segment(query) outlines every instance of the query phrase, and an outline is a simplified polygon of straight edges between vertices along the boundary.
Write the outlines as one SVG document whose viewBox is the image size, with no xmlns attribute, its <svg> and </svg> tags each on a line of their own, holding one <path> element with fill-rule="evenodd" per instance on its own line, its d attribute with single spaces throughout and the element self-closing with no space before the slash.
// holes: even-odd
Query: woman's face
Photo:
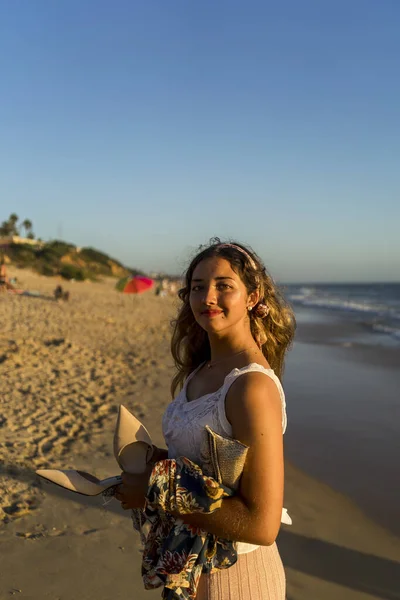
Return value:
<svg viewBox="0 0 400 600">
<path fill-rule="evenodd" d="M 246 287 L 238 275 L 232 268 L 228 260 L 220 257 L 211 257 L 200 262 L 194 270 L 191 283 L 189 301 L 194 316 L 198 324 L 208 333 L 221 332 L 232 327 L 248 318 L 248 306 L 253 306 L 252 297 L 248 295 Z"/>
</svg>

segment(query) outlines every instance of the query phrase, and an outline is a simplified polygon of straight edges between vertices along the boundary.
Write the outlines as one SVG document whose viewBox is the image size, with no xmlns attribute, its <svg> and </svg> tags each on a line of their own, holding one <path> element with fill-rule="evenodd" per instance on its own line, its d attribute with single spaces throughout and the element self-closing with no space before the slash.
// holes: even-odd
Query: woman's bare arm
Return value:
<svg viewBox="0 0 400 600">
<path fill-rule="evenodd" d="M 281 401 L 278 390 L 274 381 L 262 373 L 252 372 L 241 376 L 231 387 L 226 398 L 226 415 L 232 426 L 234 438 L 249 446 L 246 462 L 241 480 L 238 494 L 234 497 L 223 500 L 221 508 L 210 515 L 199 514 L 183 515 L 175 514 L 185 522 L 223 538 L 262 545 L 271 545 L 275 540 L 280 527 L 283 499 L 284 462 L 283 456 L 282 413 Z"/>
</svg>

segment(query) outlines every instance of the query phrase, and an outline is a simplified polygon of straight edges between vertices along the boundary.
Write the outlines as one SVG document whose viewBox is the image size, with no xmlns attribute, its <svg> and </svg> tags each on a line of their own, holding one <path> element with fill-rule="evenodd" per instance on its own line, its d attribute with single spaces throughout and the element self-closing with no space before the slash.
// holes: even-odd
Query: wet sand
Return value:
<svg viewBox="0 0 400 600">
<path fill-rule="evenodd" d="M 40 291 L 41 298 L 0 296 L 0 312 L 3 328 L 0 337 L 0 375 L 3 386 L 0 409 L 0 529 L 0 598 L 16 597 L 49 600 L 82 598 L 92 600 L 160 598 L 160 591 L 145 591 L 141 583 L 139 541 L 128 516 L 114 500 L 104 507 L 102 498 L 85 499 L 39 481 L 32 471 L 40 467 L 82 468 L 100 477 L 119 473 L 111 449 L 117 407 L 122 402 L 142 420 L 158 444 L 162 445 L 161 416 L 168 402 L 172 365 L 169 353 L 169 322 L 175 311 L 173 299 L 144 295 L 140 297 L 123 296 L 114 291 L 112 280 L 101 283 L 72 283 L 65 286 L 71 293 L 70 303 L 58 304 L 50 298 L 57 281 L 17 270 L 17 275 L 27 288 Z M 287 574 L 289 600 L 399 598 L 399 578 L 400 542 L 390 531 L 377 524 L 345 496 L 288 463 L 286 471 L 285 503 L 293 519 L 293 527 L 282 527 L 278 542 Z M 289 457 L 307 462 L 309 473 L 320 464 L 317 449 L 325 440 L 318 437 L 320 429 L 317 425 L 307 432 L 300 426 L 306 400 L 315 388 L 313 374 L 321 370 L 320 363 L 309 358 L 316 340 L 309 344 L 298 343 L 291 354 L 285 378 L 289 420 L 286 442 Z M 325 413 L 316 411 L 314 423 L 325 422 Z M 346 466 L 338 456 L 339 471 L 346 480 Z M 336 422 L 333 412 L 327 422 L 335 432 Z M 306 365 L 310 375 L 300 377 Z M 342 489 L 342 478 L 338 477 L 337 489 Z"/>
<path fill-rule="evenodd" d="M 373 345 L 373 334 L 368 334 L 368 345 L 364 328 L 333 313 L 299 309 L 297 315 L 299 324 L 295 345 L 288 358 L 284 384 L 290 403 L 289 411 L 290 419 L 285 441 L 287 458 L 310 474 L 333 486 L 355 500 L 359 506 L 384 526 L 400 535 L 400 491 L 396 476 L 400 454 L 400 348 L 390 348 Z"/>
</svg>

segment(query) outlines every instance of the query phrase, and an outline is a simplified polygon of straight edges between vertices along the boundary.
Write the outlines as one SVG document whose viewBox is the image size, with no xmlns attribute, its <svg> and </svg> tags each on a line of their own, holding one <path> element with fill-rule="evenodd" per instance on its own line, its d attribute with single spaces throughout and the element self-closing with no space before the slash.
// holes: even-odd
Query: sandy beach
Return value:
<svg viewBox="0 0 400 600">
<path fill-rule="evenodd" d="M 10 276 L 17 276 L 23 288 L 38 292 L 37 296 L 0 295 L 0 382 L 0 600 L 13 596 L 35 600 L 114 600 L 160 598 L 160 590 L 144 591 L 140 575 L 140 543 L 128 516 L 114 500 L 105 505 L 102 498 L 84 498 L 42 482 L 33 473 L 39 467 L 79 468 L 103 477 L 120 473 L 112 453 L 112 436 L 119 403 L 123 403 L 144 422 L 158 445 L 162 445 L 161 417 L 170 399 L 169 387 L 173 369 L 169 350 L 170 322 L 175 313 L 175 299 L 156 297 L 153 293 L 127 297 L 115 291 L 115 280 L 105 280 L 101 283 L 62 283 L 72 293 L 69 303 L 56 303 L 51 293 L 59 281 L 25 271 L 8 269 Z M 294 522 L 291 527 L 283 526 L 278 541 L 287 576 L 288 600 L 400 600 L 399 493 L 393 483 L 399 449 L 398 413 L 399 349 L 377 351 L 356 342 L 361 333 L 331 315 L 319 320 L 312 311 L 299 314 L 299 333 L 289 356 L 284 380 L 289 423 L 285 439 L 287 453 L 285 503 Z"/>
</svg>

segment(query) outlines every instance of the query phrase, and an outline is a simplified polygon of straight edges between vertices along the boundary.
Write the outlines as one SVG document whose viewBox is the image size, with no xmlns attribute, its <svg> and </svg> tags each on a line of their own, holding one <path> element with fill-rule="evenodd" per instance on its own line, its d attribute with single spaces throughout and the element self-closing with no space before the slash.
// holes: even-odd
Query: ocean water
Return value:
<svg viewBox="0 0 400 600">
<path fill-rule="evenodd" d="M 377 344 L 400 347 L 400 283 L 376 283 L 364 284 L 312 284 L 284 285 L 284 291 L 285 295 L 295 309 L 297 305 L 314 308 L 323 311 L 334 311 L 344 317 L 354 320 L 363 325 L 370 336 L 366 335 L 364 339 L 365 343 Z"/>
</svg>

